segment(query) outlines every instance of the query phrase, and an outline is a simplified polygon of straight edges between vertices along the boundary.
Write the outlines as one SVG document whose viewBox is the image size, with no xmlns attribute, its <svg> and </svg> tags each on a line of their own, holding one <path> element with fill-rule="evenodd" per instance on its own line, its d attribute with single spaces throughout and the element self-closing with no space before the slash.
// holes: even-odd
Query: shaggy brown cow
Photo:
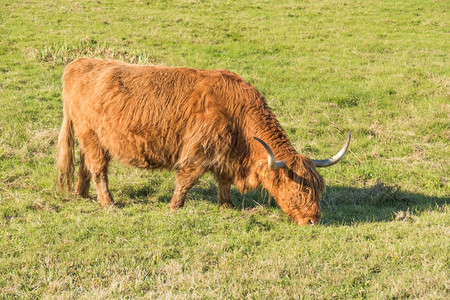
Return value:
<svg viewBox="0 0 450 300">
<path fill-rule="evenodd" d="M 214 175 L 218 183 L 218 199 L 221 206 L 231 207 L 230 187 L 234 183 L 241 192 L 255 189 L 261 184 L 275 199 L 280 208 L 298 224 L 313 224 L 320 219 L 320 199 L 325 187 L 324 180 L 316 170 L 316 166 L 328 166 L 340 160 L 348 147 L 350 135 L 343 149 L 334 157 L 328 160 L 314 161 L 297 153 L 263 97 L 256 89 L 236 74 L 225 70 L 208 71 L 195 69 L 132 65 L 117 61 L 82 58 L 70 63 L 65 70 L 63 77 L 64 116 L 57 147 L 60 190 L 71 190 L 74 168 L 73 149 L 75 132 L 79 141 L 81 154 L 76 193 L 83 197 L 88 196 L 91 175 L 95 183 L 99 202 L 104 206 L 112 206 L 113 200 L 108 189 L 108 164 L 111 159 L 117 159 L 126 164 L 147 169 L 168 169 L 177 171 L 174 193 L 169 206 L 174 210 L 183 206 L 186 195 L 202 174 L 208 171 Z"/>
</svg>

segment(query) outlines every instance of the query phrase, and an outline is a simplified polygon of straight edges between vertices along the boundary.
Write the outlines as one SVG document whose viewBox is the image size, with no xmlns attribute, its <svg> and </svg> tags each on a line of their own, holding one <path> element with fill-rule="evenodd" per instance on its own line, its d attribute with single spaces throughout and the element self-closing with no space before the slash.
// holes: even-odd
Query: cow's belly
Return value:
<svg viewBox="0 0 450 300">
<path fill-rule="evenodd" d="M 173 168 L 174 162 L 174 155 L 170 153 L 170 149 L 165 149 L 166 147 L 163 139 L 159 136 L 151 135 L 147 132 L 144 134 L 138 134 L 131 132 L 127 132 L 116 130 L 106 130 L 99 134 L 100 136 L 101 143 L 108 151 L 113 159 L 119 160 L 125 164 L 140 168 L 151 169 L 169 169 Z"/>
</svg>

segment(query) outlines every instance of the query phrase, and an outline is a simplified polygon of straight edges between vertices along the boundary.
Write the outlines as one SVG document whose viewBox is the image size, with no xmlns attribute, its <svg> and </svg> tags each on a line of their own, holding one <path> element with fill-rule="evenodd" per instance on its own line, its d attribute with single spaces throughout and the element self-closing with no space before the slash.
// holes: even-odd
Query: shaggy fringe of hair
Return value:
<svg viewBox="0 0 450 300">
<path fill-rule="evenodd" d="M 300 175 L 299 184 L 299 192 L 302 196 L 302 202 L 297 202 L 292 204 L 298 209 L 295 211 L 301 211 L 308 215 L 315 215 L 320 213 L 320 201 L 322 194 L 325 190 L 325 182 L 323 178 L 315 169 L 315 167 L 311 160 L 304 158 L 305 160 L 303 165 L 304 167 L 304 171 L 303 175 Z"/>
<path fill-rule="evenodd" d="M 263 180 L 263 184 L 274 197 L 281 209 L 295 221 L 302 217 L 301 213 L 306 216 L 312 216 L 320 214 L 320 201 L 322 193 L 325 191 L 325 182 L 322 176 L 317 172 L 313 163 L 310 159 L 301 155 L 297 154 L 292 160 L 287 169 L 283 169 L 278 171 L 270 171 L 267 180 Z M 293 185 L 289 182 L 295 182 L 299 185 Z"/>
</svg>

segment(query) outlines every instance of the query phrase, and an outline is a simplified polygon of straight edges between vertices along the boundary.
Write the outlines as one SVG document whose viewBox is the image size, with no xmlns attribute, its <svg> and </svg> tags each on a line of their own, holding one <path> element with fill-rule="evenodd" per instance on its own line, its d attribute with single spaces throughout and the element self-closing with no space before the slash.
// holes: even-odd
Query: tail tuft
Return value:
<svg viewBox="0 0 450 300">
<path fill-rule="evenodd" d="M 58 137 L 57 148 L 57 160 L 58 180 L 57 178 L 58 186 L 58 192 L 71 192 L 73 187 L 74 177 L 74 136 L 73 125 L 68 114 L 66 105 L 64 105 L 64 113 L 62 126 Z"/>
</svg>

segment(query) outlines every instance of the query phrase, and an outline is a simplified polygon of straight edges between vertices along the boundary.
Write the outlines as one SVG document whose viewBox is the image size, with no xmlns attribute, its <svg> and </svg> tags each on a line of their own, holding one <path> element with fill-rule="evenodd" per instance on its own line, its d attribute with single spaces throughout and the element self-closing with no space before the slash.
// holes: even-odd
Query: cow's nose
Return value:
<svg viewBox="0 0 450 300">
<path fill-rule="evenodd" d="M 307 216 L 299 219 L 297 222 L 300 225 L 315 225 L 319 224 L 320 220 L 320 215 L 315 215 L 317 216 Z"/>
</svg>

